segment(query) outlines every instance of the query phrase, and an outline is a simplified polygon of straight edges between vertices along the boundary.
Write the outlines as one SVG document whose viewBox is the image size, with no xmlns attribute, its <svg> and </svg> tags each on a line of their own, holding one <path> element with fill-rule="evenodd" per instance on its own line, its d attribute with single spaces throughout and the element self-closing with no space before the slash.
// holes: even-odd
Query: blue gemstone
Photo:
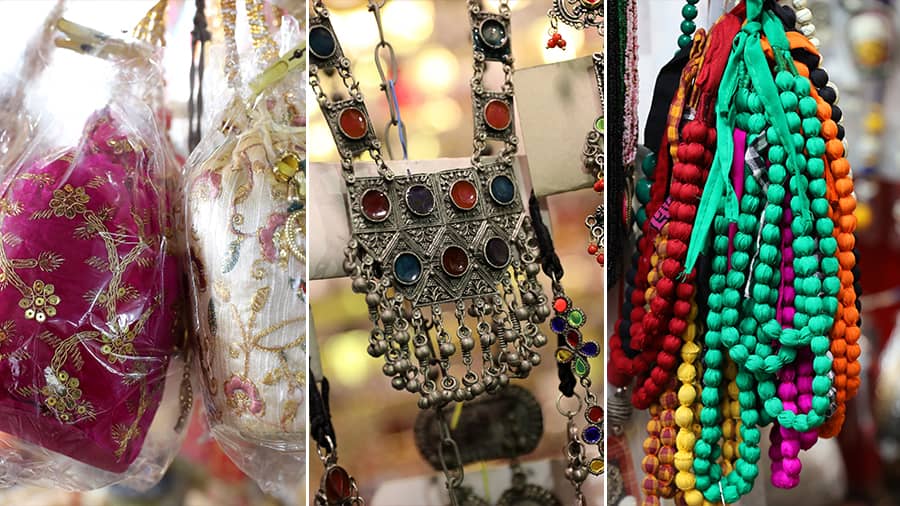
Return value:
<svg viewBox="0 0 900 506">
<path fill-rule="evenodd" d="M 598 355 L 599 351 L 599 347 L 597 343 L 593 341 L 585 342 L 580 349 L 581 353 L 589 357 L 594 357 Z"/>
<path fill-rule="evenodd" d="M 492 178 L 490 185 L 490 193 L 493 199 L 496 202 L 502 205 L 507 205 L 514 201 L 516 188 L 512 180 L 508 176 L 502 175 Z"/>
<path fill-rule="evenodd" d="M 584 442 L 588 444 L 596 444 L 600 442 L 602 438 L 602 432 L 600 428 L 592 425 L 585 428 L 582 434 Z"/>
<path fill-rule="evenodd" d="M 334 53 L 336 49 L 336 44 L 332 33 L 325 26 L 313 26 L 309 33 L 309 48 L 313 55 L 319 58 L 324 59 L 331 57 Z"/>
<path fill-rule="evenodd" d="M 554 317 L 550 323 L 551 330 L 555 333 L 561 333 L 565 331 L 567 323 L 565 319 L 561 317 Z"/>
<path fill-rule="evenodd" d="M 481 38 L 490 46 L 496 48 L 502 47 L 506 42 L 506 28 L 500 21 L 493 19 L 486 19 L 481 25 L 480 30 Z"/>
<path fill-rule="evenodd" d="M 422 265 L 418 257 L 411 253 L 402 253 L 396 257 L 394 264 L 394 275 L 399 282 L 405 284 L 412 284 L 419 280 L 422 274 Z"/>
</svg>

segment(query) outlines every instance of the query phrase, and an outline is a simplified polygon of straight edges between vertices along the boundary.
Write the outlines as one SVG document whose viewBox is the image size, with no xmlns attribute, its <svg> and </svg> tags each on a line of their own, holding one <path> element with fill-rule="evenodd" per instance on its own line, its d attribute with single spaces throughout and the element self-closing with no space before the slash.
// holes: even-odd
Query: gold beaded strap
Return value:
<svg viewBox="0 0 900 506">
<path fill-rule="evenodd" d="M 277 46 L 271 36 L 266 19 L 262 0 L 245 0 L 245 8 L 247 12 L 252 44 L 262 65 L 268 66 L 274 63 L 279 57 Z M 240 61 L 236 38 L 237 12 L 236 0 L 220 0 L 220 8 L 222 12 L 223 28 L 225 44 L 225 72 L 229 87 L 235 90 L 240 90 Z"/>
</svg>

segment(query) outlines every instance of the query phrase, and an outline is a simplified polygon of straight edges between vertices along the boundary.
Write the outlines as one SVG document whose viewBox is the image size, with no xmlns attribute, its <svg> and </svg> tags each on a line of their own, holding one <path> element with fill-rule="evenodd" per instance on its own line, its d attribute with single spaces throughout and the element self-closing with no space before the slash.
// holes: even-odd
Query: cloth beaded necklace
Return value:
<svg viewBox="0 0 900 506">
<path fill-rule="evenodd" d="M 638 248 L 624 281 L 622 316 L 610 340 L 610 382 L 623 389 L 634 383 L 632 405 L 651 412 L 643 463 L 645 504 L 658 504 L 661 498 L 674 496 L 679 505 L 731 504 L 751 491 L 759 473 L 761 428 L 770 425 L 772 483 L 787 489 L 799 484 L 800 452 L 839 432 L 846 415 L 846 403 L 859 386 L 859 302 L 857 295 L 854 199 L 837 91 L 822 68 L 806 2 L 783 6 L 761 0 L 742 2 L 716 24 L 732 19 L 732 31 L 716 43 L 716 26 L 707 35 L 697 30 L 692 0 L 685 5 L 678 55 L 660 71 L 644 139 L 658 148 L 640 164 L 647 178 L 636 183 Z M 669 482 L 660 457 L 667 452 L 663 429 L 675 431 L 674 478 Z M 691 116 L 698 93 L 715 114 Z M 711 66 L 716 48 L 724 48 L 727 65 Z M 702 92 L 704 72 L 718 76 L 714 87 Z M 673 414 L 674 426 L 665 426 L 662 421 Z"/>
</svg>

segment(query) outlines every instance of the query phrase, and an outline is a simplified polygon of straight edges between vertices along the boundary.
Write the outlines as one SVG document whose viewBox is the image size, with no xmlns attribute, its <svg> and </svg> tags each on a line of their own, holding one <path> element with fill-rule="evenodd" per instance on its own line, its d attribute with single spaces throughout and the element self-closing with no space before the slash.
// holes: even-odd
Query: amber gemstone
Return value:
<svg viewBox="0 0 900 506">
<path fill-rule="evenodd" d="M 464 249 L 457 246 L 450 246 L 443 251 L 442 258 L 442 268 L 448 275 L 456 277 L 462 276 L 468 269 L 469 265 L 469 258 L 467 253 Z"/>
<path fill-rule="evenodd" d="M 450 192 L 452 203 L 458 208 L 462 210 L 470 210 L 475 207 L 478 199 L 478 194 L 477 189 L 471 181 L 465 180 L 459 180 L 452 184 Z"/>
<path fill-rule="evenodd" d="M 381 222 L 388 218 L 391 208 L 390 201 L 384 191 L 376 189 L 369 189 L 362 196 L 361 200 L 362 214 L 369 220 L 375 222 Z"/>
<path fill-rule="evenodd" d="M 341 112 L 339 116 L 339 126 L 342 133 L 347 137 L 354 140 L 363 138 L 368 133 L 368 124 L 365 116 L 362 111 L 355 107 L 348 107 Z"/>
<path fill-rule="evenodd" d="M 504 130 L 510 125 L 511 119 L 511 115 L 509 105 L 504 101 L 497 99 L 492 99 L 484 106 L 484 117 L 485 121 L 489 127 L 495 130 Z"/>
<path fill-rule="evenodd" d="M 328 470 L 325 481 L 326 496 L 329 503 L 339 503 L 350 498 L 352 491 L 352 485 L 350 476 L 341 466 L 336 466 Z"/>
</svg>

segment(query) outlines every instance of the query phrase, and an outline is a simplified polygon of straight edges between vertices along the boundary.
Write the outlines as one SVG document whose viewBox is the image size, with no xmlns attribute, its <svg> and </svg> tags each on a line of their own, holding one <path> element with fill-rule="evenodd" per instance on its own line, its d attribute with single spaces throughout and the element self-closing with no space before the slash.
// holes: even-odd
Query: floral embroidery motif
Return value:
<svg viewBox="0 0 900 506">
<path fill-rule="evenodd" d="M 53 197 L 49 203 L 50 208 L 53 212 L 53 215 L 59 217 L 64 216 L 72 220 L 76 215 L 85 213 L 87 209 L 86 205 L 90 199 L 83 187 L 74 187 L 70 184 L 66 184 L 60 189 L 54 190 Z"/>
<path fill-rule="evenodd" d="M 46 385 L 41 389 L 41 393 L 44 398 L 44 405 L 53 412 L 58 419 L 64 423 L 75 423 L 86 418 L 95 418 L 94 410 L 90 403 L 82 401 L 82 393 L 79 379 L 62 370 L 57 372 L 48 367 L 45 371 Z"/>
<path fill-rule="evenodd" d="M 248 379 L 235 375 L 230 380 L 225 383 L 224 392 L 229 406 L 239 414 L 244 412 L 248 412 L 254 415 L 262 416 L 265 410 L 265 406 L 254 383 Z"/>
<path fill-rule="evenodd" d="M 20 300 L 19 305 L 21 309 L 25 310 L 25 318 L 30 320 L 33 319 L 40 323 L 46 322 L 47 317 L 54 317 L 57 313 L 56 307 L 61 301 L 60 297 L 54 293 L 56 288 L 51 284 L 46 284 L 40 280 L 35 280 L 31 289 L 27 289 Z"/>
</svg>

